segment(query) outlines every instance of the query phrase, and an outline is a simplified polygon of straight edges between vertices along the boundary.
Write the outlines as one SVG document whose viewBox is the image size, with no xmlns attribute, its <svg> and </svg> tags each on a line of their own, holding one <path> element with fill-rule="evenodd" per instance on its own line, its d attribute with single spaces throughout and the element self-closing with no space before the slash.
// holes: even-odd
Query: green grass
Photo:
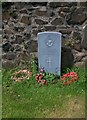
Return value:
<svg viewBox="0 0 87 120">
<path fill-rule="evenodd" d="M 83 68 L 73 68 L 72 70 L 77 72 L 79 77 L 79 80 L 68 86 L 66 86 L 62 85 L 61 80 L 58 80 L 58 82 L 54 84 L 43 85 L 41 86 L 37 83 L 33 76 L 29 79 L 19 83 L 12 80 L 12 77 L 13 73 L 18 69 L 8 70 L 4 70 L 2 71 L 3 77 L 2 76 L 3 83 L 2 81 L 3 91 L 2 97 L 3 99 L 3 115 L 2 113 L 3 118 L 39 118 L 62 117 L 70 117 L 69 115 L 71 112 L 71 117 L 84 117 L 85 113 L 85 108 L 84 110 L 85 102 L 85 69 Z M 75 106 L 77 105 L 82 109 L 78 109 L 74 112 L 73 113 L 73 109 L 75 109 L 79 107 L 73 108 L 73 106 Z M 72 103 L 74 100 L 77 100 L 77 103 Z M 68 113 L 68 109 L 72 110 Z M 71 102 L 71 104 L 69 104 L 70 102 Z M 69 108 L 72 107 L 72 109 Z"/>
</svg>

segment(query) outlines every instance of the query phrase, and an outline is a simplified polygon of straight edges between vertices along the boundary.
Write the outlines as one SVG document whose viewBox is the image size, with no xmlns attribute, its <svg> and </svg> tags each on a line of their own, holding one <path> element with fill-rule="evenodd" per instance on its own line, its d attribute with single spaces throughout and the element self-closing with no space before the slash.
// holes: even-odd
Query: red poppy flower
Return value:
<svg viewBox="0 0 87 120">
<path fill-rule="evenodd" d="M 35 76 L 35 79 L 38 80 L 39 76 Z"/>
<path fill-rule="evenodd" d="M 43 69 L 40 69 L 41 74 L 43 71 Z"/>
<path fill-rule="evenodd" d="M 63 82 L 64 85 L 69 85 L 73 82 L 77 80 L 78 80 L 78 76 L 76 72 L 70 72 L 66 74 L 65 74 L 60 78 L 64 81 L 66 82 Z M 66 81 L 65 80 L 69 79 L 70 80 Z"/>
<path fill-rule="evenodd" d="M 44 83 L 47 85 L 48 83 L 49 82 Z"/>
<path fill-rule="evenodd" d="M 38 83 L 42 82 L 40 81 L 42 80 L 38 80 Z"/>
<path fill-rule="evenodd" d="M 40 74 L 39 79 L 42 79 L 44 77 L 41 75 Z"/>
</svg>

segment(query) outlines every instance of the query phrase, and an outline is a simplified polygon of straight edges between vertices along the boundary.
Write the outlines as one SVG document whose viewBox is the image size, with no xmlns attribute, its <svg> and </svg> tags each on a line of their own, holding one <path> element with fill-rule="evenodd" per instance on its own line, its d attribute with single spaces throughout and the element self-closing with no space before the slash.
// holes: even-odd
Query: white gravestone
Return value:
<svg viewBox="0 0 87 120">
<path fill-rule="evenodd" d="M 83 38 L 82 43 L 82 47 L 87 50 L 87 26 L 86 24 L 83 28 Z"/>
<path fill-rule="evenodd" d="M 38 61 L 39 69 L 42 68 L 47 72 L 52 73 L 59 75 L 60 75 L 61 71 L 61 33 L 57 32 L 42 32 L 38 33 Z"/>
</svg>

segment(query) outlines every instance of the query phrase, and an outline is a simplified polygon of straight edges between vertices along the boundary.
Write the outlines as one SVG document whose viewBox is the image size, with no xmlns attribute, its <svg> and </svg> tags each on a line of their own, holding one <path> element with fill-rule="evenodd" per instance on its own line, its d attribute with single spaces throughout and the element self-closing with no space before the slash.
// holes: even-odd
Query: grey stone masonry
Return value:
<svg viewBox="0 0 87 120">
<path fill-rule="evenodd" d="M 0 2 L 0 70 L 2 67 L 2 4 Z"/>
<path fill-rule="evenodd" d="M 38 52 L 37 35 L 40 32 L 47 32 L 45 31 L 51 32 L 59 32 L 62 34 L 62 38 L 61 43 L 62 41 L 61 61 L 61 65 L 62 69 L 67 67 L 78 66 L 84 66 L 87 56 L 86 51 L 87 53 L 87 32 L 86 34 L 87 28 L 87 2 L 58 2 L 54 0 L 48 0 L 44 2 L 3 2 L 2 5 L 2 16 L 0 13 L 0 23 L 1 23 L 1 18 L 2 18 L 2 24 L 1 24 L 0 25 L 0 34 L 4 35 L 3 36 L 3 40 L 0 43 L 2 47 L 2 64 L 4 68 L 8 68 L 8 62 L 9 64 L 9 68 L 15 67 L 15 66 L 19 65 L 22 61 L 29 62 L 31 59 L 31 54 L 35 54 L 35 55 L 38 60 L 37 56 Z M 16 58 L 14 60 L 14 62 L 12 58 Z M 1 36 L 0 35 L 0 40 L 1 40 Z M 1 30 L 2 27 L 3 30 Z M 85 53 L 85 55 L 82 54 Z M 55 1 L 53 2 L 50 1 Z"/>
</svg>

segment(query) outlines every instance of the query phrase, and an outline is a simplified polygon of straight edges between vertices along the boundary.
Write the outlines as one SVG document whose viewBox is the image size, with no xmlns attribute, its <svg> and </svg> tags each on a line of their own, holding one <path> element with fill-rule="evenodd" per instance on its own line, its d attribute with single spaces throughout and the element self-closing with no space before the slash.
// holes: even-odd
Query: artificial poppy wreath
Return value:
<svg viewBox="0 0 87 120">
<path fill-rule="evenodd" d="M 14 73 L 13 77 L 12 78 L 13 80 L 18 82 L 22 82 L 22 81 L 30 78 L 32 74 L 32 72 L 31 72 L 26 69 L 22 70 L 20 70 Z M 61 77 L 61 81 L 62 80 L 64 85 L 69 85 L 75 81 L 79 80 L 78 79 L 78 76 L 76 72 L 70 72 L 66 74 L 65 74 Z M 46 74 L 45 73 L 43 69 L 40 69 L 40 72 L 37 74 L 36 74 L 35 78 L 37 82 L 41 84 L 48 85 L 48 83 L 46 79 L 44 79 Z"/>
<path fill-rule="evenodd" d="M 69 85 L 75 81 L 79 80 L 78 79 L 78 76 L 76 72 L 70 72 L 66 74 L 65 74 L 61 77 L 61 81 L 62 80 L 64 85 Z"/>
<path fill-rule="evenodd" d="M 43 80 L 44 76 L 44 70 L 42 69 L 40 69 L 40 73 L 38 73 L 35 77 L 35 78 L 37 82 L 42 84 L 47 85 L 48 83 L 44 78 Z"/>
<path fill-rule="evenodd" d="M 26 69 L 22 70 L 20 70 L 14 73 L 13 78 L 14 81 L 20 82 L 26 79 L 29 79 L 31 77 L 32 73 Z"/>
</svg>

